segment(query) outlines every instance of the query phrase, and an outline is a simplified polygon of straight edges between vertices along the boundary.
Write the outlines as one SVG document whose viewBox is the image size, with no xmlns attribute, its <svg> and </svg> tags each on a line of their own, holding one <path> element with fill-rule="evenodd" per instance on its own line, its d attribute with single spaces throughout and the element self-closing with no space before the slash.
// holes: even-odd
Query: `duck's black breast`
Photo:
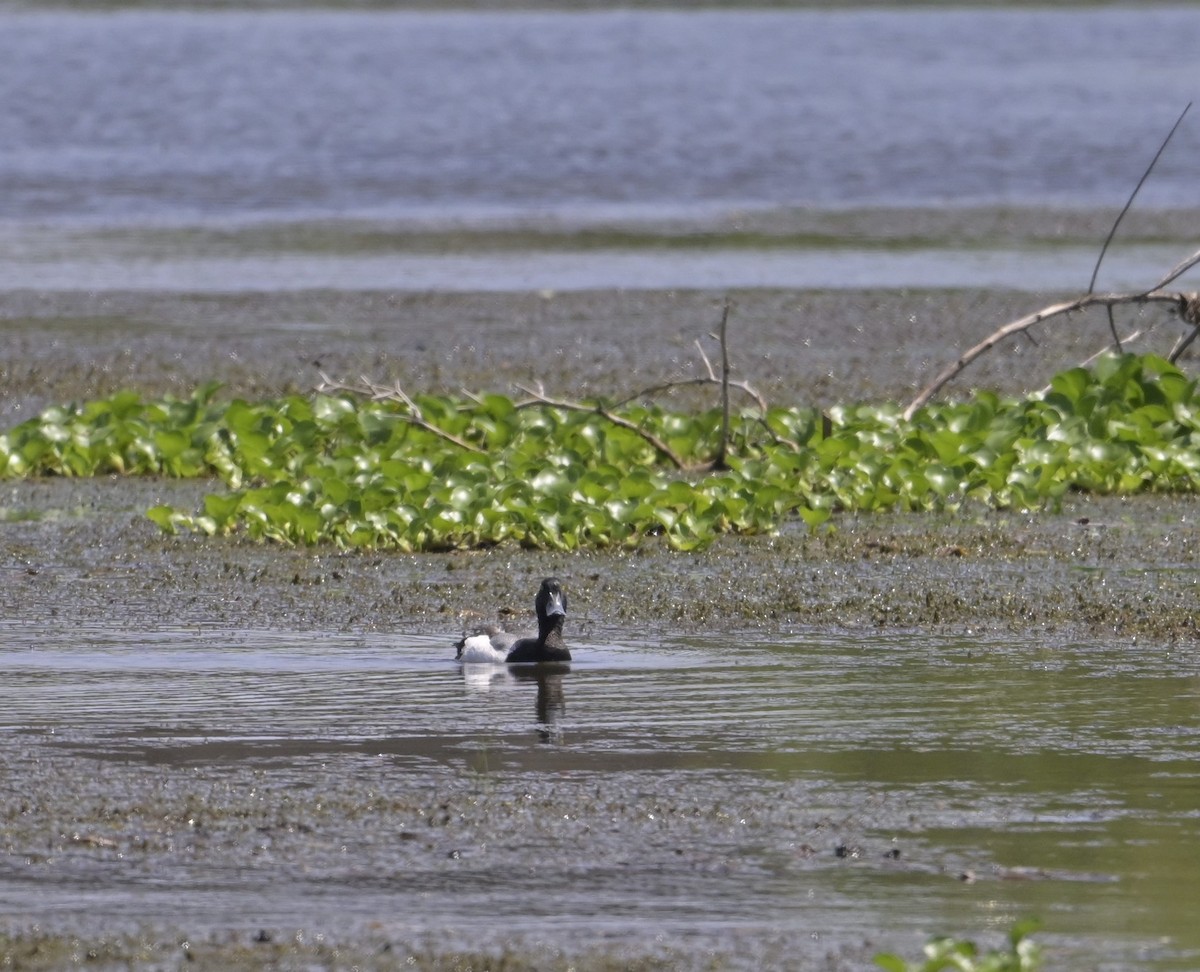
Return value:
<svg viewBox="0 0 1200 972">
<path fill-rule="evenodd" d="M 556 645 L 542 642 L 536 637 L 518 639 L 513 645 L 506 658 L 506 663 L 530 663 L 571 661 L 570 651 L 562 644 Z"/>
</svg>

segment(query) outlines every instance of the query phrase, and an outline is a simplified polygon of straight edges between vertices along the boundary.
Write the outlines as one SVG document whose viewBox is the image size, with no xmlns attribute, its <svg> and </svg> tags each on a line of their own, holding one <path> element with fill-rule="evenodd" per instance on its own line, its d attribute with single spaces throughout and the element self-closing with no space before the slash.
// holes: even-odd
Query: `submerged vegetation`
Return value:
<svg viewBox="0 0 1200 972">
<path fill-rule="evenodd" d="M 512 543 L 541 548 L 632 546 L 659 534 L 675 549 L 695 549 L 723 533 L 764 533 L 798 517 L 814 528 L 838 511 L 941 510 L 972 502 L 995 507 L 1036 508 L 1055 504 L 1068 489 L 1110 494 L 1200 489 L 1200 404 L 1195 381 L 1156 356 L 1111 355 L 1090 369 L 1076 368 L 1057 374 L 1046 392 L 1014 401 L 983 392 L 965 402 L 924 406 L 906 420 L 899 405 L 853 405 L 823 413 L 811 408 L 747 409 L 732 416 L 726 440 L 721 409 L 683 415 L 647 403 L 583 410 L 492 394 L 459 398 L 419 396 L 408 403 L 368 400 L 346 392 L 252 402 L 219 400 L 217 385 L 207 385 L 188 398 L 147 400 L 132 390 L 87 403 L 54 407 L 0 435 L 0 472 L 7 476 L 122 474 L 220 478 L 226 489 L 209 494 L 198 511 L 156 506 L 148 514 L 163 530 L 231 533 L 297 544 L 333 543 L 345 547 L 438 550 Z"/>
</svg>

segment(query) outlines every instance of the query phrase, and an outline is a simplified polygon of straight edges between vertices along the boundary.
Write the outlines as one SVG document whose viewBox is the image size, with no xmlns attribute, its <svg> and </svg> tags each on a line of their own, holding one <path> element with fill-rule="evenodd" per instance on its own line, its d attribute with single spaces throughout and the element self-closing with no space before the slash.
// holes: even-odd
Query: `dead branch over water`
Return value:
<svg viewBox="0 0 1200 972">
<path fill-rule="evenodd" d="M 1143 293 L 1089 294 L 1073 300 L 1052 305 L 1002 326 L 942 370 L 906 407 L 904 417 L 910 420 L 918 409 L 925 405 L 946 385 L 965 370 L 970 364 L 1010 336 L 1026 332 L 1038 325 L 1095 307 L 1105 307 L 1110 313 L 1114 307 L 1129 306 L 1165 305 L 1191 328 L 1190 332 L 1178 341 L 1170 354 L 1170 360 L 1175 361 L 1185 348 L 1193 341 L 1200 326 L 1200 294 L 1166 291 L 1157 288 Z M 1125 339 L 1126 343 L 1142 333 L 1137 332 Z M 1119 350 L 1120 341 L 1114 336 L 1114 343 Z"/>
<path fill-rule="evenodd" d="M 1096 294 L 1094 290 L 1101 265 L 1121 223 L 1190 109 L 1190 102 L 1183 110 L 1162 142 L 1116 218 L 1101 247 L 1085 294 L 1073 300 L 1051 305 L 1000 327 L 943 369 L 907 406 L 903 415 L 907 421 L 935 395 L 973 362 L 1011 336 L 1020 334 L 1029 337 L 1031 329 L 1047 322 L 1098 307 L 1105 308 L 1112 341 L 1087 359 L 1087 364 L 1109 349 L 1122 352 L 1124 345 L 1142 336 L 1149 328 L 1139 329 L 1122 339 L 1118 334 L 1114 310 L 1120 307 L 1143 307 L 1161 304 L 1188 328 L 1175 343 L 1167 357 L 1174 363 L 1195 339 L 1200 328 L 1200 296 L 1195 292 L 1169 291 L 1164 289 L 1189 270 L 1200 264 L 1200 250 L 1183 260 L 1151 287 L 1141 292 Z"/>
</svg>

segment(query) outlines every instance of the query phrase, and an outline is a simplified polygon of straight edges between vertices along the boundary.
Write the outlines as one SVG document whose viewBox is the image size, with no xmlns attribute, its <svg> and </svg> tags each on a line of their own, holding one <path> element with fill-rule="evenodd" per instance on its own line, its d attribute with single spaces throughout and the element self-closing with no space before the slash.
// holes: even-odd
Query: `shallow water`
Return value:
<svg viewBox="0 0 1200 972">
<path fill-rule="evenodd" d="M 911 951 L 926 934 L 1002 932 L 1017 916 L 1040 914 L 1056 968 L 1194 969 L 1200 954 L 1193 913 L 1200 887 L 1200 662 L 1192 650 L 1157 645 L 1008 643 L 889 634 L 875 638 L 794 632 L 770 641 L 732 636 L 582 645 L 568 670 L 545 673 L 452 664 L 443 638 L 188 629 L 141 633 L 9 625 L 0 630 L 0 722 L 11 772 L 36 765 L 32 811 L 10 820 L 9 853 L 0 871 L 0 910 L 12 926 L 123 928 L 186 919 L 188 932 L 259 927 L 433 938 L 486 949 L 498 941 L 715 951 L 727 963 L 747 969 L 778 954 L 824 955 L 871 941 Z M 197 818 L 163 836 L 151 810 L 156 799 L 186 803 Z M 75 797 L 59 808 L 38 799 L 60 777 L 75 780 Z M 123 807 L 116 824 L 95 808 Z"/>
<path fill-rule="evenodd" d="M 485 252 L 445 254 L 316 255 L 279 252 L 267 256 L 201 257 L 185 251 L 152 251 L 149 246 L 118 256 L 95 252 L 93 247 L 58 243 L 50 258 L 21 243 L 20 254 L 0 260 L 0 289 L 31 288 L 48 291 L 147 291 L 280 293 L 300 289 L 386 290 L 396 292 L 489 292 L 767 288 L 771 289 L 942 288 L 1003 289 L 1034 292 L 1085 290 L 1096 262 L 1098 247 L 948 249 L 936 246 L 897 253 L 855 248 L 758 250 L 742 248 L 595 250 L 577 253 L 549 251 Z M 1188 255 L 1187 248 L 1158 245 L 1123 246 L 1105 259 L 1098 289 L 1119 291 L 1148 288 Z M 1175 286 L 1186 287 L 1200 275 L 1194 269 Z"/>
</svg>

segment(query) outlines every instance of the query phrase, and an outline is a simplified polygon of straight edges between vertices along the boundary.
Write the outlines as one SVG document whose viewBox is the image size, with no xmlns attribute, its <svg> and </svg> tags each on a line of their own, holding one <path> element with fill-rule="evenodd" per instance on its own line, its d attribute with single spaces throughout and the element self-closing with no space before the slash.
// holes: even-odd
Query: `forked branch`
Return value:
<svg viewBox="0 0 1200 972">
<path fill-rule="evenodd" d="M 1090 294 L 1068 301 L 1052 305 L 1002 326 L 942 370 L 910 403 L 905 410 L 904 417 L 908 420 L 938 392 L 977 359 L 1005 339 L 1053 319 L 1095 307 L 1111 308 L 1124 305 L 1167 305 L 1186 322 L 1196 326 L 1195 315 L 1200 296 L 1194 293 L 1174 292 L 1155 289 L 1147 292 L 1134 294 Z"/>
<path fill-rule="evenodd" d="M 722 372 L 719 376 L 698 338 L 694 344 L 706 372 L 704 376 L 667 381 L 643 388 L 617 401 L 614 406 L 618 408 L 633 401 L 655 397 L 681 388 L 706 385 L 720 385 L 722 389 L 722 408 L 728 416 L 729 390 L 737 390 L 753 399 L 761 413 L 766 414 L 769 408 L 766 398 L 747 382 L 732 379 L 728 352 L 727 333 L 728 320 L 734 304 L 726 298 L 718 334 L 714 335 L 720 343 L 722 358 Z"/>
<path fill-rule="evenodd" d="M 645 441 L 665 460 L 681 471 L 696 471 L 724 467 L 727 461 L 730 424 L 729 390 L 734 387 L 755 399 L 765 419 L 768 407 L 764 398 L 747 383 L 730 381 L 730 364 L 727 343 L 727 327 L 732 305 L 726 298 L 718 335 L 721 349 L 721 374 L 717 375 L 710 360 L 697 341 L 697 347 L 707 372 L 707 376 L 662 383 L 639 391 L 621 400 L 613 407 L 567 399 L 552 398 L 540 387 L 516 386 L 529 398 L 516 404 L 517 409 L 540 405 L 561 410 L 596 414 L 611 424 L 633 432 Z M 631 402 L 687 386 L 720 384 L 723 411 L 722 432 L 717 454 L 711 462 L 690 465 L 664 441 L 636 423 L 616 413 L 615 409 Z M 427 420 L 417 404 L 398 383 L 384 385 L 362 375 L 357 383 L 343 383 L 321 372 L 318 392 L 349 393 L 380 401 L 390 401 L 402 405 L 405 411 L 399 418 L 427 431 L 467 451 L 483 453 L 482 449 Z"/>
</svg>

